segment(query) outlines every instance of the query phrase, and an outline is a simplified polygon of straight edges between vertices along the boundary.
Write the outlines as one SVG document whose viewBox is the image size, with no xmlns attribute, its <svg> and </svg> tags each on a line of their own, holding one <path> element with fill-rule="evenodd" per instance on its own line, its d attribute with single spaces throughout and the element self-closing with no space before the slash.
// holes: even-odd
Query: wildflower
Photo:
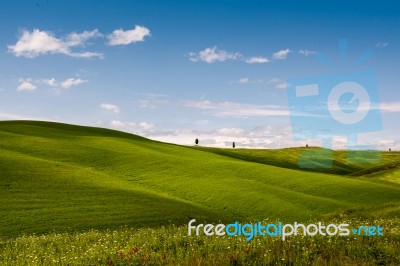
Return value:
<svg viewBox="0 0 400 266">
<path fill-rule="evenodd" d="M 247 247 L 245 250 L 245 251 L 247 254 L 248 255 L 250 253 L 251 249 L 251 247 Z"/>
<path fill-rule="evenodd" d="M 120 251 L 116 251 L 118 252 L 116 253 L 119 258 L 122 259 L 124 258 L 124 254 L 122 250 L 118 250 Z"/>
<path fill-rule="evenodd" d="M 139 249 L 136 247 L 135 246 L 132 250 L 132 254 L 136 255 L 137 254 L 138 254 Z"/>
</svg>

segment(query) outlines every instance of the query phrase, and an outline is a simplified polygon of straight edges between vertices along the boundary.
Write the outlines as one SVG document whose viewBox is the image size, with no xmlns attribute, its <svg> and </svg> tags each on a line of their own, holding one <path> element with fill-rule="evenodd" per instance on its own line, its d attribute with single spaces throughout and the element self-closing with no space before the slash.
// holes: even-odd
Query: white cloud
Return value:
<svg viewBox="0 0 400 266">
<path fill-rule="evenodd" d="M 102 53 L 92 52 L 81 52 L 77 53 L 69 53 L 68 55 L 72 57 L 79 58 L 89 58 L 96 57 L 102 59 L 104 58 L 104 55 Z"/>
<path fill-rule="evenodd" d="M 269 83 L 277 83 L 281 81 L 279 79 L 274 77 L 273 79 L 272 77 L 272 79 L 267 82 Z"/>
<path fill-rule="evenodd" d="M 396 112 L 400 112 L 400 102 L 384 102 L 379 104 L 379 109 L 383 112 L 391 113 Z"/>
<path fill-rule="evenodd" d="M 136 102 L 139 108 L 150 109 L 156 109 L 170 104 L 170 100 L 168 95 L 149 93 L 142 93 L 141 96 L 144 96 L 144 99 L 137 100 Z"/>
<path fill-rule="evenodd" d="M 59 89 L 68 89 L 74 86 L 77 86 L 83 83 L 85 83 L 89 81 L 87 80 L 83 80 L 79 78 L 70 78 L 66 79 L 63 81 L 58 81 L 54 78 L 49 78 L 51 79 L 46 78 L 44 79 L 38 79 L 34 82 L 37 84 L 43 84 L 51 87 L 57 91 L 59 91 Z"/>
<path fill-rule="evenodd" d="M 237 118 L 256 117 L 279 116 L 288 116 L 289 112 L 287 108 L 285 108 L 278 106 L 268 106 L 249 104 L 244 103 L 226 102 L 213 102 L 205 100 L 203 101 L 184 101 L 183 104 L 184 106 L 198 109 L 209 110 L 214 110 L 213 116 L 220 117 L 233 117 Z"/>
<path fill-rule="evenodd" d="M 315 51 L 305 50 L 299 50 L 298 52 L 303 55 L 306 56 L 308 56 L 316 54 L 316 52 Z"/>
<path fill-rule="evenodd" d="M 244 58 L 242 54 L 238 52 L 233 53 L 218 49 L 216 45 L 215 47 L 210 47 L 198 52 L 189 52 L 189 60 L 193 62 L 197 62 L 202 61 L 207 63 L 224 62 L 230 60 L 239 60 L 249 64 L 257 64 L 268 63 L 272 61 L 266 57 L 258 56 L 253 56 L 248 58 Z M 272 54 L 273 59 L 280 60 L 286 59 L 292 51 L 288 49 L 284 49 L 276 52 Z M 305 54 L 307 56 L 316 52 L 305 50 L 300 50 L 299 52 Z"/>
<path fill-rule="evenodd" d="M 30 79 L 25 80 L 23 79 L 19 79 L 19 84 L 17 88 L 17 91 L 33 91 L 37 89 L 37 88 L 32 82 Z"/>
<path fill-rule="evenodd" d="M 286 89 L 288 85 L 287 82 L 279 82 L 281 83 L 277 83 L 276 86 L 277 89 Z"/>
<path fill-rule="evenodd" d="M 81 33 L 74 33 L 74 32 L 67 35 L 66 39 L 66 43 L 71 47 L 76 46 L 80 46 L 85 45 L 86 42 L 90 39 L 94 38 L 98 38 L 103 37 L 103 34 L 102 34 L 96 29 L 92 31 L 85 31 Z"/>
<path fill-rule="evenodd" d="M 138 125 L 139 128 L 147 131 L 150 130 L 152 130 L 154 127 L 154 125 L 150 123 L 144 122 L 140 122 Z"/>
<path fill-rule="evenodd" d="M 61 82 L 60 86 L 64 89 L 69 89 L 71 87 L 79 85 L 83 83 L 87 82 L 87 80 L 83 80 L 79 78 L 71 78 L 67 79 L 62 82 Z"/>
<path fill-rule="evenodd" d="M 14 113 L 2 112 L 0 110 L 0 119 L 3 120 L 29 120 L 44 121 L 48 121 L 57 122 L 59 121 L 52 119 L 47 118 L 49 117 L 42 117 L 27 115 L 18 114 Z"/>
<path fill-rule="evenodd" d="M 21 56 L 32 58 L 42 54 L 51 53 L 59 53 L 68 54 L 68 46 L 61 40 L 53 37 L 51 33 L 34 29 L 32 33 L 24 29 L 19 39 L 15 45 L 8 46 L 8 49 L 18 57 Z"/>
<path fill-rule="evenodd" d="M 400 140 L 398 132 L 398 130 L 384 130 L 382 131 L 378 131 L 367 133 L 362 133 L 358 135 L 358 142 L 363 145 L 367 145 L 371 146 L 380 150 L 386 150 L 386 152 L 389 148 L 393 151 L 399 151 L 400 149 Z"/>
<path fill-rule="evenodd" d="M 291 146 L 305 146 L 306 141 L 294 141 L 291 135 L 291 128 L 287 126 L 263 126 L 247 129 L 237 127 L 217 128 L 213 130 L 198 130 L 182 129 L 171 132 L 167 132 L 159 131 L 159 133 L 153 134 L 149 137 L 156 140 L 186 145 L 194 145 L 194 141 L 197 137 L 200 146 L 221 147 L 232 147 L 232 142 L 234 141 L 237 148 L 279 148 Z M 311 145 L 316 145 L 319 143 L 307 142 Z"/>
<path fill-rule="evenodd" d="M 118 120 L 112 120 L 110 124 L 113 128 L 121 129 L 126 130 L 127 130 L 135 126 L 135 123 L 131 122 L 125 122 Z"/>
<path fill-rule="evenodd" d="M 386 42 L 378 42 L 376 45 L 377 48 L 384 48 L 388 46 L 390 44 Z"/>
<path fill-rule="evenodd" d="M 226 51 L 222 50 L 218 50 L 217 46 L 213 46 L 215 47 L 207 48 L 197 53 L 193 52 L 189 53 L 189 58 L 192 62 L 196 62 L 201 61 L 208 63 L 223 62 L 229 60 L 236 60 L 240 58 L 242 54 L 238 53 L 230 53 Z"/>
<path fill-rule="evenodd" d="M 248 83 L 249 82 L 249 78 L 247 77 L 242 77 L 244 78 L 240 78 L 237 82 L 237 83 L 242 84 Z"/>
<path fill-rule="evenodd" d="M 144 41 L 145 37 L 150 35 L 150 31 L 148 28 L 141 26 L 136 25 L 134 29 L 125 31 L 121 29 L 115 30 L 109 35 L 107 37 L 109 41 L 108 44 L 111 45 L 126 45 L 138 42 L 140 42 Z"/>
<path fill-rule="evenodd" d="M 267 82 L 270 84 L 274 84 L 275 88 L 280 89 L 286 89 L 288 85 L 289 84 L 285 81 L 283 81 L 277 78 L 273 78 Z"/>
<path fill-rule="evenodd" d="M 156 140 L 166 142 L 192 146 L 196 138 L 200 140 L 199 146 L 221 147 L 228 148 L 232 147 L 233 140 L 238 148 L 275 148 L 298 147 L 305 147 L 307 143 L 310 146 L 321 146 L 321 141 L 317 139 L 312 139 L 297 141 L 293 139 L 291 126 L 285 125 L 263 125 L 252 127 L 223 127 L 211 129 L 204 129 L 196 130 L 184 128 L 173 130 L 163 130 L 150 123 L 144 122 L 139 123 L 114 120 L 108 124 L 112 128 L 136 134 Z M 398 134 L 387 132 L 376 132 L 374 133 L 360 134 L 360 145 L 371 145 L 385 151 L 389 148 L 393 150 L 400 150 L 400 141 L 398 141 Z M 347 139 L 339 136 L 332 139 L 332 146 L 336 149 L 347 149 Z M 386 136 L 384 140 L 382 134 Z"/>
<path fill-rule="evenodd" d="M 400 102 L 391 102 L 373 103 L 363 102 L 359 104 L 358 109 L 359 110 L 365 111 L 374 110 L 378 110 L 382 112 L 383 113 L 395 113 L 400 112 Z M 338 106 L 335 107 L 332 107 L 333 110 L 339 110 L 342 108 Z M 331 104 L 331 102 L 328 102 L 328 104 Z"/>
<path fill-rule="evenodd" d="M 284 49 L 286 50 L 281 50 L 277 52 L 276 52 L 273 54 L 273 58 L 279 60 L 286 59 L 291 51 L 288 49 Z"/>
<path fill-rule="evenodd" d="M 154 134 L 164 134 L 167 132 L 163 131 L 157 130 L 154 124 L 146 122 L 134 123 L 136 122 L 129 122 L 117 120 L 113 120 L 110 122 L 110 126 L 115 129 L 121 130 L 129 132 L 143 136 L 148 136 Z"/>
<path fill-rule="evenodd" d="M 239 128 L 219 128 L 221 129 L 217 129 L 216 132 L 218 135 L 227 136 L 234 136 L 239 137 L 244 135 L 245 131 L 243 129 Z"/>
<path fill-rule="evenodd" d="M 42 79 L 37 81 L 40 83 L 42 83 L 52 87 L 56 87 L 57 85 L 57 80 L 54 78 L 50 78 L 52 79 Z"/>
<path fill-rule="evenodd" d="M 197 130 L 183 129 L 170 132 L 160 131 L 148 137 L 156 140 L 185 145 L 194 145 L 194 141 L 197 137 L 200 146 L 231 148 L 233 140 L 238 148 L 267 148 L 271 149 L 293 147 L 305 147 L 307 143 L 310 146 L 316 146 L 321 147 L 321 141 L 316 139 L 303 140 L 299 141 L 294 140 L 292 136 L 292 130 L 290 126 L 278 125 L 267 125 L 250 128 L 242 128 L 238 127 L 232 128 L 217 128 L 213 130 Z M 382 140 L 382 132 L 373 134 L 369 133 L 361 136 L 360 145 L 369 145 L 386 151 L 389 147 L 393 150 L 400 150 L 400 142 L 395 140 L 397 136 L 393 139 L 388 139 Z M 332 146 L 336 149 L 347 149 L 347 138 L 338 137 L 332 139 Z"/>
<path fill-rule="evenodd" d="M 260 84 L 264 82 L 264 80 L 262 79 L 251 79 L 247 77 L 243 77 L 236 80 L 228 82 L 231 84 Z M 202 99 L 204 99 L 203 97 Z"/>
<path fill-rule="evenodd" d="M 137 103 L 139 107 L 139 108 L 150 109 L 154 109 L 159 108 L 161 107 L 169 104 L 169 100 L 163 99 L 141 99 L 143 100 L 138 100 Z"/>
<path fill-rule="evenodd" d="M 96 30 L 90 32 L 86 31 L 82 33 L 72 33 L 63 39 L 55 37 L 51 32 L 43 31 L 35 29 L 31 32 L 24 30 L 15 45 L 9 45 L 7 49 L 17 57 L 23 56 L 22 57 L 32 58 L 46 54 L 62 54 L 74 57 L 81 57 L 85 58 L 96 57 L 102 58 L 104 54 L 84 51 L 85 52 L 75 52 L 71 51 L 71 48 L 84 45 L 88 39 L 99 37 L 100 33 Z"/>
<path fill-rule="evenodd" d="M 246 60 L 245 62 L 250 64 L 259 63 L 267 63 L 271 61 L 268 58 L 264 57 L 251 57 L 247 59 Z"/>
<path fill-rule="evenodd" d="M 103 109 L 117 114 L 120 113 L 120 108 L 118 106 L 111 104 L 107 103 L 103 103 L 99 106 Z"/>
</svg>

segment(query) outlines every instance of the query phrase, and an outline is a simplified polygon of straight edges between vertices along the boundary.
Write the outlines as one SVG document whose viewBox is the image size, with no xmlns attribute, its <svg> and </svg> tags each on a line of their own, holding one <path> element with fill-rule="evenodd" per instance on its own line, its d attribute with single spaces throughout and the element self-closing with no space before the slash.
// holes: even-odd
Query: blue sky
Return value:
<svg viewBox="0 0 400 266">
<path fill-rule="evenodd" d="M 289 81 L 295 78 L 331 75 L 341 72 L 369 69 L 375 70 L 383 125 L 380 131 L 360 134 L 359 141 L 383 149 L 400 149 L 400 143 L 398 119 L 400 110 L 399 76 L 400 6 L 393 1 L 281 1 L 46 1 L 2 1 L 0 12 L 0 104 L 0 119 L 36 119 L 112 128 L 135 133 L 159 140 L 191 145 L 197 137 L 202 145 L 224 147 L 235 141 L 238 147 L 264 147 L 273 148 L 311 144 L 320 145 L 319 139 L 293 140 L 287 92 Z M 340 64 L 339 39 L 348 39 L 347 64 Z M 317 60 L 317 53 L 324 54 L 340 67 L 328 67 Z M 373 56 L 357 67 L 352 64 L 368 49 Z M 334 148 L 346 148 L 346 136 L 334 136 Z"/>
</svg>

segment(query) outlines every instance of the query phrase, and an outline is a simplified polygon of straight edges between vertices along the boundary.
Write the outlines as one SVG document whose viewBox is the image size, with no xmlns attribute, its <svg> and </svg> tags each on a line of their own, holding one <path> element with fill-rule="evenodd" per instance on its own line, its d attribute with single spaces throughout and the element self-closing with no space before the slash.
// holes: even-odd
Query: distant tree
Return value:
<svg viewBox="0 0 400 266">
<path fill-rule="evenodd" d="M 195 144 L 198 145 L 199 141 L 196 137 L 195 142 Z"/>
<path fill-rule="evenodd" d="M 389 148 L 389 152 L 391 152 L 391 148 Z"/>
<path fill-rule="evenodd" d="M 308 148 L 308 146 L 310 145 L 306 144 L 306 148 Z"/>
<path fill-rule="evenodd" d="M 235 148 L 235 142 L 233 142 L 232 145 L 233 148 Z"/>
</svg>

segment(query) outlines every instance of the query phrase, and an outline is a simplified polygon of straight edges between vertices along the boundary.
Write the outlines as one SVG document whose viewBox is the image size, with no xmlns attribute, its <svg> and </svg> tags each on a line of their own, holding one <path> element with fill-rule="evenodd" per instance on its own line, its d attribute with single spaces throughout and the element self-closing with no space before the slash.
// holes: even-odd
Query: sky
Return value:
<svg viewBox="0 0 400 266">
<path fill-rule="evenodd" d="M 400 93 L 398 72 L 400 68 L 400 5 L 393 1 L 170 1 L 65 1 L 39 0 L 35 1 L 2 1 L 0 11 L 0 120 L 44 120 L 116 129 L 141 135 L 152 139 L 192 146 L 197 137 L 203 146 L 228 147 L 235 141 L 236 147 L 273 148 L 321 144 L 320 135 L 299 139 L 295 135 L 293 106 L 289 99 L 290 89 L 296 88 L 292 81 L 300 78 L 311 80 L 315 77 L 329 77 L 371 69 L 374 74 L 374 89 L 378 95 L 379 121 L 371 121 L 382 126 L 369 131 L 356 128 L 352 135 L 357 135 L 357 142 L 381 149 L 400 149 Z M 349 136 L 332 128 L 330 133 L 333 149 L 348 148 Z M 344 59 L 340 44 L 347 40 Z M 358 64 L 360 58 L 366 54 L 370 55 Z M 318 101 L 327 104 L 326 100 L 319 96 Z M 333 63 L 328 65 L 322 56 Z M 333 119 L 326 118 L 327 123 Z"/>
</svg>

